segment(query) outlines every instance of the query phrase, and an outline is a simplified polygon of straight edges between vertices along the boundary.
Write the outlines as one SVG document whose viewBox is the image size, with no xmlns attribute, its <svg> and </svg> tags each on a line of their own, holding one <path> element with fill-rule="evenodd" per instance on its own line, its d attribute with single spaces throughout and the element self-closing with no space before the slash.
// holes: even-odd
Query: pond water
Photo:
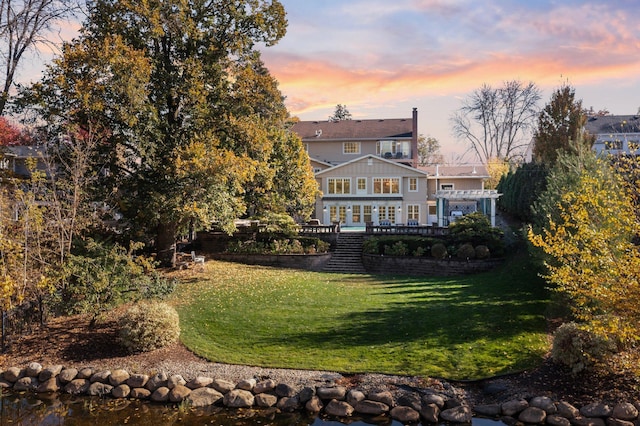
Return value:
<svg viewBox="0 0 640 426">
<path fill-rule="evenodd" d="M 335 420 L 320 418 L 303 412 L 291 413 L 276 413 L 276 409 L 254 410 L 231 410 L 227 408 L 214 406 L 206 409 L 188 409 L 180 406 L 156 404 L 135 400 L 104 399 L 84 397 L 75 397 L 68 395 L 33 395 L 5 394 L 0 397 L 0 425 L 43 426 L 85 426 L 89 425 L 102 426 L 119 426 L 123 425 L 144 426 L 168 426 L 172 425 L 189 426 L 213 425 L 222 426 L 340 426 L 345 424 Z M 385 426 L 402 426 L 402 424 L 387 417 L 371 418 L 351 417 L 347 423 L 352 426 L 380 425 Z M 502 422 L 486 419 L 474 419 L 473 426 L 505 426 Z"/>
</svg>

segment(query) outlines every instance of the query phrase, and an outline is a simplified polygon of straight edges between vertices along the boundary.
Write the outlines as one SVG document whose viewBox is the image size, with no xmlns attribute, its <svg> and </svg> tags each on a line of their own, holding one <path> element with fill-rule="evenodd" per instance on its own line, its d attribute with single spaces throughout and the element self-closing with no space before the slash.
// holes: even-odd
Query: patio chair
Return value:
<svg viewBox="0 0 640 426">
<path fill-rule="evenodd" d="M 194 250 L 191 253 L 192 260 L 195 266 L 200 265 L 201 269 L 204 270 L 205 257 L 203 256 L 197 256 Z"/>
</svg>

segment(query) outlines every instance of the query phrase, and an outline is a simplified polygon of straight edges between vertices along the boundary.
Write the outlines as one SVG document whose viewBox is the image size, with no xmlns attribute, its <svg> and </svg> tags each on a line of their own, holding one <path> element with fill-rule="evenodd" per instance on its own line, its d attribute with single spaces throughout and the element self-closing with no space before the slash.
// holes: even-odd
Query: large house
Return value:
<svg viewBox="0 0 640 426">
<path fill-rule="evenodd" d="M 345 226 L 386 225 L 424 225 L 447 226 L 452 218 L 475 211 L 485 212 L 495 224 L 495 201 L 499 196 L 495 191 L 484 190 L 484 182 L 488 177 L 486 169 L 478 167 L 449 167 L 437 166 L 425 168 L 418 167 L 418 111 L 414 108 L 411 118 L 328 121 L 301 121 L 294 124 L 292 130 L 300 136 L 309 155 L 322 195 L 316 202 L 315 217 L 323 223 L 339 222 Z"/>
<path fill-rule="evenodd" d="M 588 117 L 585 128 L 590 134 L 595 135 L 596 139 L 593 145 L 593 149 L 599 154 L 640 154 L 640 115 L 605 115 L 603 116 L 592 116 Z"/>
</svg>

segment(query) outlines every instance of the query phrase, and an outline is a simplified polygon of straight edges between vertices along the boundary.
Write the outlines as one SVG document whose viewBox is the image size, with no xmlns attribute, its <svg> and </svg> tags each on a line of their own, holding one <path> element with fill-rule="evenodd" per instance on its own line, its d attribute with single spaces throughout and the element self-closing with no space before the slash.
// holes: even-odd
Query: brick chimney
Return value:
<svg viewBox="0 0 640 426">
<path fill-rule="evenodd" d="M 412 139 L 411 143 L 412 161 L 412 166 L 417 169 L 418 163 L 418 111 L 416 107 L 414 107 L 412 117 Z"/>
</svg>

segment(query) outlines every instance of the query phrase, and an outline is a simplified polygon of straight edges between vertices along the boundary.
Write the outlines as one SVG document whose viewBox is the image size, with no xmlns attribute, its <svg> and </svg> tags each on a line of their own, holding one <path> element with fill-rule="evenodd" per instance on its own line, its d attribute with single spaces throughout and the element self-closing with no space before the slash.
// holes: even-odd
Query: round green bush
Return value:
<svg viewBox="0 0 640 426">
<path fill-rule="evenodd" d="M 488 259 L 490 256 L 490 252 L 489 248 L 485 245 L 478 245 L 475 249 L 475 257 L 478 259 Z"/>
<path fill-rule="evenodd" d="M 458 248 L 456 252 L 456 257 L 460 259 L 471 259 L 475 258 L 476 254 L 476 252 L 472 244 L 470 243 L 465 243 Z"/>
<path fill-rule="evenodd" d="M 568 322 L 560 326 L 554 333 L 551 354 L 553 360 L 570 368 L 574 375 L 583 371 L 587 371 L 593 367 L 595 363 L 604 358 L 606 354 L 614 352 L 615 348 L 611 341 L 595 335 L 574 322 Z"/>
<path fill-rule="evenodd" d="M 449 254 L 445 245 L 441 243 L 435 243 L 431 248 L 431 254 L 434 258 L 439 259 L 444 259 Z"/>
<path fill-rule="evenodd" d="M 132 353 L 145 352 L 160 348 L 176 342 L 180 336 L 179 317 L 177 311 L 172 307 L 165 303 L 161 302 L 140 302 L 127 309 L 119 319 L 118 323 L 119 329 L 118 333 L 120 342 L 128 351 Z"/>
</svg>

